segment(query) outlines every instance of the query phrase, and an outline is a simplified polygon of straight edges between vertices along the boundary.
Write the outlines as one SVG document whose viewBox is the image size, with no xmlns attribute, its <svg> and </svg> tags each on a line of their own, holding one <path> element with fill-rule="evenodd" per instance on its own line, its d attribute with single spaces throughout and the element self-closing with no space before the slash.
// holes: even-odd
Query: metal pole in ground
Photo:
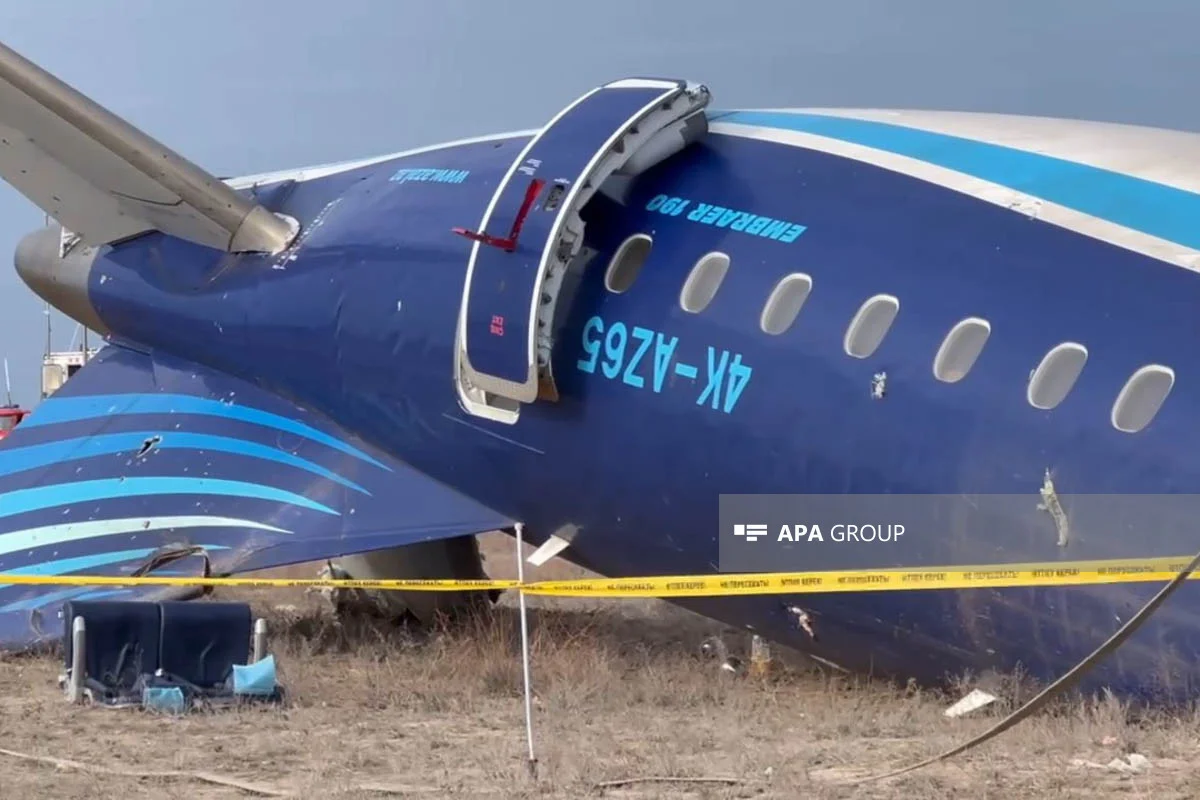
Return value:
<svg viewBox="0 0 1200 800">
<path fill-rule="evenodd" d="M 524 694 L 527 738 L 529 754 L 527 764 L 531 777 L 536 777 L 536 759 L 534 751 L 532 721 L 532 702 L 530 672 L 530 662 L 527 617 L 526 598 L 523 590 L 524 578 L 523 561 L 523 523 L 515 523 L 517 570 L 519 601 L 522 647 L 522 654 L 524 681 Z"/>
<path fill-rule="evenodd" d="M 69 702 L 76 704 L 82 702 L 86 676 L 86 625 L 84 616 L 76 616 L 72 622 L 72 664 L 67 686 L 67 695 Z"/>
</svg>

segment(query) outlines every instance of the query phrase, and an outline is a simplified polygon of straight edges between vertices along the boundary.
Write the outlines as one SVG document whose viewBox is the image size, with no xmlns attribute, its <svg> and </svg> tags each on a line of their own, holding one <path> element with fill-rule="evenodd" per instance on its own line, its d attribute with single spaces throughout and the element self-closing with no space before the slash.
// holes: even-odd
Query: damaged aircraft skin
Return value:
<svg viewBox="0 0 1200 800">
<path fill-rule="evenodd" d="M 20 241 L 15 268 L 36 294 L 107 338 L 108 346 L 16 430 L 0 447 L 0 570 L 56 574 L 228 573 L 334 557 L 355 577 L 479 577 L 473 534 L 523 523 L 534 545 L 569 525 L 578 531 L 563 556 L 607 576 L 716 573 L 720 493 L 1027 494 L 1029 518 L 958 525 L 899 546 L 812 546 L 808 570 L 1190 555 L 1200 536 L 1149 506 L 1080 528 L 1071 518 L 1089 494 L 1190 494 L 1200 487 L 1200 385 L 1190 382 L 1200 304 L 1200 135 L 1087 122 L 960 113 L 853 110 L 714 111 L 706 87 L 673 79 L 627 78 L 586 93 L 543 127 L 355 161 L 220 181 L 3 47 L 0 51 L 0 174 L 58 221 Z M 1161 587 L 1155 582 L 1100 586 L 714 598 L 679 604 L 796 647 L 840 668 L 935 682 L 947 675 L 1017 667 L 1048 680 L 1073 666 Z M 1200 587 L 1189 583 L 1087 681 L 1126 692 L 1188 692 L 1200 675 Z M 8 586 L 0 588 L 0 641 L 12 649 L 58 635 L 64 599 L 154 595 L 150 589 Z M 983 331 L 987 338 L 974 361 L 942 352 Z M 1170 393 L 1155 414 L 1154 394 L 1166 380 Z"/>
</svg>

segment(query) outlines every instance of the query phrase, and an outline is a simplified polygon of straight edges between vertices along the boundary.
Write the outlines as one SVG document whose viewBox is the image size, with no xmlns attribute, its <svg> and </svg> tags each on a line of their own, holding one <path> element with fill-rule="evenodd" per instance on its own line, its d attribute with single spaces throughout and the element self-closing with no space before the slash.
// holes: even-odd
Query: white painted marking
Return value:
<svg viewBox="0 0 1200 800">
<path fill-rule="evenodd" d="M 284 534 L 293 533 L 287 530 L 245 519 L 211 516 L 169 516 L 165 517 L 140 517 L 109 520 L 100 520 L 54 525 L 14 531 L 0 535 L 0 556 L 40 547 L 118 534 L 134 534 L 169 529 L 225 527 L 242 527 Z"/>
<path fill-rule="evenodd" d="M 895 109 L 812 108 L 808 109 L 753 109 L 766 112 L 800 113 L 884 123 L 982 142 L 1066 160 L 1128 175 L 1192 192 L 1200 192 L 1200 133 L 1088 120 L 973 112 Z"/>
<path fill-rule="evenodd" d="M 656 89 L 665 91 L 677 88 L 677 83 L 673 81 L 668 81 L 648 79 L 629 78 L 615 81 L 605 85 L 604 88 L 617 89 Z"/>
<path fill-rule="evenodd" d="M 912 158 L 814 134 L 718 121 L 711 124 L 710 133 L 767 141 L 815 150 L 849 158 L 913 177 L 1022 213 L 1028 208 L 1036 206 L 1038 219 L 1165 262 L 1200 272 L 1200 251 L 1138 231 L 987 181 Z"/>
</svg>

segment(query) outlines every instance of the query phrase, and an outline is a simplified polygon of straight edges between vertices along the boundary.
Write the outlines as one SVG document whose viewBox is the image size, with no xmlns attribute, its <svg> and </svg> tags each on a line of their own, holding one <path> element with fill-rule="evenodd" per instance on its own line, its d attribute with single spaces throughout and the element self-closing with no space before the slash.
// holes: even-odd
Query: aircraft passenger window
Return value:
<svg viewBox="0 0 1200 800">
<path fill-rule="evenodd" d="M 1044 410 L 1053 409 L 1063 401 L 1080 375 L 1088 357 L 1087 349 L 1078 343 L 1068 342 L 1059 345 L 1048 352 L 1031 377 L 1027 392 L 1028 402 L 1035 407 Z"/>
<path fill-rule="evenodd" d="M 793 273 L 781 279 L 767 300 L 760 318 L 760 326 L 763 331 L 771 335 L 778 335 L 783 333 L 791 326 L 808 297 L 812 287 L 812 280 L 810 276 L 800 273 Z"/>
<path fill-rule="evenodd" d="M 1172 369 L 1159 365 L 1148 365 L 1137 370 L 1130 378 L 1121 391 L 1113 406 L 1111 418 L 1112 424 L 1119 430 L 1129 433 L 1139 432 L 1150 423 L 1165 401 L 1173 386 L 1175 376 Z"/>
<path fill-rule="evenodd" d="M 953 327 L 944 340 L 935 358 L 933 369 L 935 377 L 942 382 L 953 383 L 964 378 L 976 362 L 990 334 L 990 324 L 983 319 L 972 317 L 962 320 Z"/>
<path fill-rule="evenodd" d="M 702 257 L 693 268 L 684 285 L 680 297 L 680 305 L 686 312 L 697 313 L 702 311 L 710 304 L 719 288 L 728 270 L 730 259 L 728 255 L 718 252 L 711 252 Z"/>
<path fill-rule="evenodd" d="M 625 292 L 632 286 L 648 256 L 652 246 L 652 239 L 644 234 L 635 234 L 624 241 L 613 256 L 605 275 L 605 285 L 608 291 L 618 294 Z"/>
<path fill-rule="evenodd" d="M 899 299 L 889 295 L 876 295 L 865 302 L 859 309 L 847 330 L 844 341 L 844 349 L 848 355 L 859 358 L 868 358 L 878 348 L 897 315 L 899 307 Z"/>
</svg>

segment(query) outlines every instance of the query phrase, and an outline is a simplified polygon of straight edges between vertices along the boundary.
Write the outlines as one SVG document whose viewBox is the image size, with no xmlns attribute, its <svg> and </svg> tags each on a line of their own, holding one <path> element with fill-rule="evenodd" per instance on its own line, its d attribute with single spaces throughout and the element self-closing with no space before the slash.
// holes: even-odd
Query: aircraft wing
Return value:
<svg viewBox="0 0 1200 800">
<path fill-rule="evenodd" d="M 0 43 L 0 176 L 89 246 L 110 243 L 153 230 L 228 252 L 280 252 L 292 241 L 299 229 L 295 221 L 275 214 L 193 164 Z"/>
<path fill-rule="evenodd" d="M 200 574 L 206 558 L 215 576 L 456 537 L 512 527 L 512 521 L 357 441 L 322 418 L 246 381 L 190 363 L 110 344 L 38 407 L 0 446 L 0 573 L 125 575 L 153 564 L 153 574 Z M 162 587 L 73 587 L 0 584 L 0 649 L 22 648 L 62 633 L 56 612 L 67 599 L 108 597 L 131 599 L 178 596 Z"/>
</svg>

